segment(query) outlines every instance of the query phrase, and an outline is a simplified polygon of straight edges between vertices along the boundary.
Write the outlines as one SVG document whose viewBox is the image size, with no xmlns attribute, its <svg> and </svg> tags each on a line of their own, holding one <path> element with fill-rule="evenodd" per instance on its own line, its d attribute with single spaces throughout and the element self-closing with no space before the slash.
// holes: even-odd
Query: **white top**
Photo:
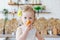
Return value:
<svg viewBox="0 0 60 40">
<path fill-rule="evenodd" d="M 25 40 L 36 40 L 36 35 L 35 37 L 36 33 L 36 29 L 34 28 L 32 28 L 29 32 L 27 36 L 27 39 Z M 22 31 L 23 33 L 25 29 L 26 31 L 26 27 L 22 27 Z"/>
</svg>

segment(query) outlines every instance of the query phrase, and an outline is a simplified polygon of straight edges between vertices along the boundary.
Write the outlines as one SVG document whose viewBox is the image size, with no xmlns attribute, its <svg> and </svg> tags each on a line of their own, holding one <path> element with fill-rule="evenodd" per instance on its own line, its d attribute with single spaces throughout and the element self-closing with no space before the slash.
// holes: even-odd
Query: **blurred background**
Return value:
<svg viewBox="0 0 60 40">
<path fill-rule="evenodd" d="M 18 16 L 18 10 L 21 9 L 21 7 L 25 6 L 25 5 L 28 5 L 32 7 L 36 11 L 36 19 L 38 20 L 35 22 L 35 26 L 37 26 L 36 29 L 39 31 L 40 35 L 42 35 L 45 38 L 45 40 L 60 40 L 60 0 L 0 0 L 0 40 L 15 40 L 16 31 L 17 27 L 22 25 L 22 22 L 19 16 Z M 37 25 L 38 25 L 38 26 Z"/>
</svg>

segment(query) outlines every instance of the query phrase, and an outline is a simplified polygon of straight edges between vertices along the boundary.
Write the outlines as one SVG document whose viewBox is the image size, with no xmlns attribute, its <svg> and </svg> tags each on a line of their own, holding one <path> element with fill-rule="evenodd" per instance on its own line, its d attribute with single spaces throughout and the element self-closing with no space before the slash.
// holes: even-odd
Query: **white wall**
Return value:
<svg viewBox="0 0 60 40">
<path fill-rule="evenodd" d="M 46 5 L 47 12 L 48 11 L 52 12 L 50 13 L 52 14 L 44 14 L 46 15 L 40 14 L 40 18 L 41 17 L 43 16 L 47 18 L 53 17 L 56 18 L 60 18 L 60 0 L 41 0 L 44 5 Z"/>
<path fill-rule="evenodd" d="M 54 17 L 55 18 L 60 18 L 60 0 L 41 0 L 42 4 L 45 5 L 46 5 L 47 12 L 48 11 L 52 13 L 50 14 L 39 14 L 41 15 L 37 18 L 43 17 L 48 18 Z M 8 3 L 9 0 L 1 0 L 0 3 L 0 11 L 3 11 L 1 10 L 5 8 L 8 9 L 10 11 L 12 11 L 14 9 L 18 10 L 17 6 L 9 6 Z M 0 14 L 0 18 L 4 18 L 2 14 Z M 10 14 L 9 18 L 13 17 L 11 16 Z M 16 1 L 17 0 L 15 0 L 15 1 Z M 17 18 L 17 15 L 16 16 Z"/>
<path fill-rule="evenodd" d="M 15 9 L 17 12 L 18 8 L 17 6 L 12 6 L 8 5 L 9 0 L 0 0 L 0 11 L 3 11 L 3 9 L 8 9 L 9 11 L 13 11 Z M 0 12 L 0 18 L 4 18 L 4 14 L 3 16 L 2 12 Z M 11 14 L 7 17 L 10 19 L 14 18 L 13 17 Z M 14 17 L 17 18 L 17 15 Z M 15 1 L 16 1 L 17 0 L 15 0 Z"/>
</svg>

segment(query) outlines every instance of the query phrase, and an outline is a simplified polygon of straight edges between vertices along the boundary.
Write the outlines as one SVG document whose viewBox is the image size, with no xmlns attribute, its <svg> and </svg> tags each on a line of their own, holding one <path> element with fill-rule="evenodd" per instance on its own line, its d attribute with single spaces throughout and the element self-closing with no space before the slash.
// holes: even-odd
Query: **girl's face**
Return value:
<svg viewBox="0 0 60 40">
<path fill-rule="evenodd" d="M 25 24 L 27 21 L 28 19 L 31 23 L 31 25 L 34 21 L 35 16 L 34 18 L 34 12 L 23 12 L 22 15 L 22 21 L 25 26 L 27 24 Z"/>
</svg>

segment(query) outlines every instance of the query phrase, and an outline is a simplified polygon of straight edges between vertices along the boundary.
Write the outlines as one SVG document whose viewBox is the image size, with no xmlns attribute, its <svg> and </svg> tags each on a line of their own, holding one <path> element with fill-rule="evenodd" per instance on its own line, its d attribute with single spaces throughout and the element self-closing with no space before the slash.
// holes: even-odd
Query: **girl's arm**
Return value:
<svg viewBox="0 0 60 40">
<path fill-rule="evenodd" d="M 40 40 L 44 40 L 40 35 L 38 31 L 37 30 L 36 35 L 37 39 Z"/>
<path fill-rule="evenodd" d="M 25 30 L 23 33 L 21 29 L 22 28 L 18 28 L 16 32 L 16 40 L 26 40 L 27 34 L 28 34 L 28 30 Z"/>
</svg>

